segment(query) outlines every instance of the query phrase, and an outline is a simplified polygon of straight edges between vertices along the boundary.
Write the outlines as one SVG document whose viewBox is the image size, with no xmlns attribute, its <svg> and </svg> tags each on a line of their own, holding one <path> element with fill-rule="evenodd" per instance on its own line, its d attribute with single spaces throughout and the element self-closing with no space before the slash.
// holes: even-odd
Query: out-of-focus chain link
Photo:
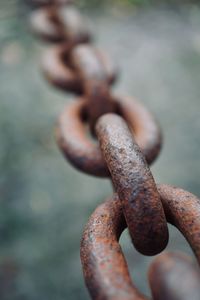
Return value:
<svg viewBox="0 0 200 300">
<path fill-rule="evenodd" d="M 49 83 L 62 90 L 72 92 L 77 95 L 76 101 L 66 106 L 58 120 L 56 128 L 56 135 L 58 144 L 64 155 L 72 165 L 81 171 L 96 176 L 111 178 L 114 188 L 114 194 L 96 209 L 90 218 L 84 232 L 81 244 L 81 257 L 85 281 L 92 299 L 139 300 L 148 299 L 138 291 L 131 279 L 125 259 L 119 243 L 120 234 L 127 226 L 134 246 L 141 253 L 145 255 L 156 255 L 166 248 L 168 241 L 168 232 L 167 221 L 177 227 L 187 240 L 200 264 L 200 200 L 190 193 L 179 188 L 166 185 L 157 185 L 150 170 L 149 166 L 159 154 L 162 142 L 161 132 L 158 124 L 149 111 L 139 102 L 129 97 L 113 95 L 111 88 L 117 77 L 117 69 L 105 54 L 91 45 L 92 35 L 87 22 L 72 5 L 72 1 L 62 0 L 32 0 L 32 3 L 41 7 L 32 13 L 31 20 L 32 30 L 44 40 L 55 43 L 44 55 L 42 62 L 42 70 Z M 200 300 L 200 277 L 199 268 L 186 256 L 180 253 L 169 253 L 160 254 L 152 263 L 149 270 L 149 281 L 153 300 Z M 93 140 L 89 137 L 88 133 L 92 134 Z"/>
</svg>

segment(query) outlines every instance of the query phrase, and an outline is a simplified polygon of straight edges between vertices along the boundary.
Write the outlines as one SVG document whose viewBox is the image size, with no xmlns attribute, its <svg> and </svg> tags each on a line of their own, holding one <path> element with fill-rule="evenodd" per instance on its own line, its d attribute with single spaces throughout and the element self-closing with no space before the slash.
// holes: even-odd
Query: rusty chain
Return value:
<svg viewBox="0 0 200 300">
<path fill-rule="evenodd" d="M 113 95 L 111 88 L 117 77 L 117 72 L 116 68 L 105 54 L 91 45 L 92 35 L 87 22 L 74 7 L 71 0 L 28 0 L 40 7 L 32 13 L 31 24 L 33 32 L 46 41 L 57 43 L 44 54 L 42 65 L 42 70 L 48 82 L 57 88 L 75 93 L 77 97 L 76 101 L 65 108 L 59 117 L 56 128 L 57 143 L 64 155 L 72 165 L 81 171 L 96 176 L 111 178 L 114 189 L 114 194 L 96 209 L 85 228 L 81 244 L 81 256 L 84 278 L 92 299 L 99 300 L 140 300 L 148 298 L 138 291 L 131 279 L 123 253 L 119 243 L 120 235 L 127 226 L 134 246 L 143 255 L 155 255 L 164 250 L 168 242 L 168 232 L 167 221 L 178 228 L 190 245 L 200 265 L 200 200 L 190 193 L 179 188 L 166 185 L 157 185 L 148 166 L 158 157 L 162 142 L 162 138 L 160 128 L 151 113 L 139 102 L 128 97 Z M 199 268 L 186 256 L 180 253 L 165 252 L 158 256 L 150 266 L 148 276 L 153 300 L 200 300 L 200 275 Z M 89 139 L 89 132 L 94 137 Z"/>
</svg>

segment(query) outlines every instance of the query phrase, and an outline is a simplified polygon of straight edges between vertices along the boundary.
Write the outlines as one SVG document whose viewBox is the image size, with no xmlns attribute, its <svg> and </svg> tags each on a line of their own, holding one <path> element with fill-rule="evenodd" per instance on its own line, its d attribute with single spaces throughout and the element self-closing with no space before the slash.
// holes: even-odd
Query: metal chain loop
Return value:
<svg viewBox="0 0 200 300">
<path fill-rule="evenodd" d="M 127 265 L 118 241 L 122 232 L 126 228 L 126 224 L 123 212 L 123 205 L 117 194 L 115 194 L 97 208 L 90 218 L 88 223 L 85 228 L 81 244 L 81 256 L 84 278 L 92 299 L 103 299 L 112 300 L 116 299 L 123 300 L 135 300 L 148 299 L 138 292 L 131 280 Z M 163 258 L 156 258 L 156 268 L 152 266 L 153 270 L 150 268 L 150 281 L 153 294 L 155 300 L 163 299 L 161 300 L 193 299 L 197 300 L 199 296 L 200 285 L 198 284 L 200 276 L 199 271 L 196 271 L 195 267 L 190 267 L 190 279 L 184 289 L 190 295 L 197 298 L 176 298 L 175 295 L 173 297 L 165 298 L 165 293 L 174 293 L 174 291 L 168 291 L 169 281 L 167 274 L 161 277 L 154 272 L 161 272 L 162 268 L 166 268 L 163 264 Z M 190 202 L 182 201 L 188 193 L 180 189 L 168 186 L 160 186 L 159 191 L 162 200 L 162 195 L 167 189 L 169 198 L 165 199 L 166 203 L 165 210 L 168 222 L 171 222 L 170 215 L 166 212 L 171 206 L 179 207 L 181 213 L 176 216 L 174 222 L 178 229 L 182 230 L 180 224 L 182 217 L 187 215 L 190 219 L 190 211 L 186 212 L 191 203 L 200 213 L 200 200 L 190 193 Z M 199 236 L 196 236 L 189 242 L 194 250 L 199 243 Z M 169 270 L 169 276 L 175 277 L 178 271 L 171 266 L 172 269 Z M 194 226 L 198 232 L 200 229 L 199 220 L 195 219 Z M 170 283 L 175 285 L 177 289 L 176 294 L 182 295 L 182 291 L 180 291 L 176 281 Z M 190 224 L 188 222 L 185 227 L 186 238 L 190 231 Z M 180 198 L 173 199 L 174 189 L 180 194 Z M 188 261 L 183 261 L 179 267 L 184 268 L 188 267 Z M 200 260 L 200 255 L 195 250 L 197 259 Z M 181 276 L 177 283 L 181 283 Z M 160 291 L 166 292 L 160 295 Z M 159 283 L 158 279 L 161 279 Z"/>
<path fill-rule="evenodd" d="M 44 8 L 40 8 L 33 13 L 30 20 L 32 29 L 34 33 L 43 39 L 47 41 L 54 42 L 61 42 L 66 41 L 72 46 L 77 45 L 75 44 L 89 42 L 91 38 L 91 34 L 90 31 L 89 26 L 86 21 L 79 13 L 79 12 L 70 6 L 63 6 L 51 5 L 53 6 L 48 6 Z"/>
<path fill-rule="evenodd" d="M 89 76 L 95 76 L 96 79 L 101 78 L 102 80 L 110 85 L 116 80 L 117 73 L 116 69 L 110 61 L 103 51 L 98 50 L 91 46 L 85 44 L 71 47 L 71 45 L 67 42 L 60 45 L 53 47 L 46 51 L 43 57 L 42 62 L 42 69 L 45 76 L 48 81 L 54 86 L 58 88 L 79 94 L 83 94 L 84 90 L 84 86 Z"/>
<path fill-rule="evenodd" d="M 61 114 L 58 120 L 56 130 L 56 136 L 58 144 L 65 157 L 78 169 L 88 174 L 103 177 L 111 177 L 113 182 L 116 193 L 97 208 L 90 218 L 83 235 L 81 245 L 81 259 L 85 281 L 93 300 L 147 300 L 148 298 L 138 291 L 131 279 L 123 253 L 119 243 L 120 235 L 127 226 L 129 230 L 133 243 L 137 250 L 146 255 L 153 255 L 159 253 L 166 247 L 168 240 L 168 233 L 167 222 L 175 225 L 187 240 L 200 264 L 200 200 L 189 192 L 167 185 L 156 185 L 149 166 L 159 154 L 162 142 L 161 130 L 154 118 L 142 104 L 131 98 L 114 96 L 111 91 L 111 86 L 116 79 L 117 75 L 116 69 L 104 53 L 90 45 L 91 35 L 87 23 L 71 5 L 71 0 L 32 0 L 33 4 L 43 7 L 33 13 L 31 20 L 33 31 L 40 37 L 48 41 L 59 43 L 45 53 L 42 64 L 43 73 L 49 82 L 55 87 L 81 95 L 76 102 L 68 105 Z M 189 258 L 181 254 L 169 253 L 163 253 L 154 260 L 149 269 L 149 280 L 153 300 L 200 300 L 200 271 L 191 262 Z"/>
<path fill-rule="evenodd" d="M 83 98 L 79 98 L 79 100 L 66 106 L 66 107 L 61 114 L 57 123 L 56 134 L 58 144 L 65 156 L 76 168 L 89 174 L 102 177 L 109 176 L 109 172 L 98 145 L 91 141 L 88 137 L 84 124 L 87 120 L 87 101 Z M 116 97 L 114 100 L 117 106 L 117 111 L 127 122 L 133 133 L 137 142 L 150 165 L 157 156 L 161 146 L 161 136 L 160 129 L 153 117 L 142 104 L 128 97 Z"/>
</svg>

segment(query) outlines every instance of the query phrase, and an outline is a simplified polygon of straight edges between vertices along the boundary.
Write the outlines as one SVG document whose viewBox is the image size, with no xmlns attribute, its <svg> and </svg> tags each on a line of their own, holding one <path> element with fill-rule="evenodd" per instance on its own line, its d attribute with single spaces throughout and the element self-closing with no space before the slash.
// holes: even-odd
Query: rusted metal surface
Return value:
<svg viewBox="0 0 200 300">
<path fill-rule="evenodd" d="M 56 135 L 58 144 L 67 159 L 77 168 L 82 171 L 92 175 L 103 177 L 109 176 L 109 172 L 101 153 L 99 146 L 93 141 L 89 139 L 85 125 L 87 120 L 87 112 L 85 108 L 87 107 L 87 102 L 84 98 L 79 98 L 78 101 L 68 105 L 61 114 L 57 123 Z M 130 128 L 134 133 L 135 139 L 142 151 L 146 156 L 148 163 L 150 163 L 155 159 L 159 152 L 161 144 L 161 136 L 159 127 L 152 116 L 143 105 L 138 103 L 137 101 L 127 97 L 113 98 L 116 103 L 118 112 L 128 123 Z"/>
<path fill-rule="evenodd" d="M 162 251 L 166 246 L 168 242 L 168 232 L 167 225 L 163 209 L 157 189 L 153 177 L 147 164 L 126 123 L 121 117 L 114 114 L 108 114 L 101 117 L 98 121 L 96 127 L 97 134 L 100 144 L 101 150 L 110 172 L 114 186 L 122 203 L 124 215 L 126 220 L 133 243 L 136 249 L 143 254 L 148 255 L 154 255 Z"/>
<path fill-rule="evenodd" d="M 126 225 L 123 213 L 121 201 L 120 202 L 116 193 L 115 195 L 99 206 L 92 215 L 85 229 L 81 244 L 81 259 L 85 281 L 90 293 L 92 299 L 99 300 L 143 300 L 147 298 L 140 293 L 132 283 L 126 262 L 121 248 L 118 242 L 120 236 Z"/>
<path fill-rule="evenodd" d="M 97 208 L 90 218 L 88 223 L 85 228 L 81 244 L 81 258 L 83 269 L 84 278 L 92 299 L 98 300 L 105 299 L 110 300 L 118 299 L 122 300 L 127 299 L 146 299 L 137 290 L 131 280 L 127 265 L 118 241 L 122 232 L 126 227 L 126 223 L 123 212 L 123 205 L 117 194 L 115 194 Z M 179 254 L 162 254 L 157 257 L 150 268 L 149 275 L 150 284 L 154 300 L 184 300 L 192 299 L 197 300 L 200 296 L 199 272 L 187 258 Z M 158 189 L 163 202 L 168 222 L 172 223 L 180 230 L 184 224 L 180 225 L 182 217 L 190 219 L 190 210 L 186 210 L 190 206 L 199 209 L 200 204 L 200 200 L 193 195 L 187 192 L 171 186 L 159 185 Z M 199 254 L 196 250 L 196 245 L 199 245 L 199 238 L 197 235 L 189 241 L 191 246 L 199 261 Z M 177 206 L 178 201 L 183 204 L 179 205 L 180 213 L 173 217 L 172 222 L 171 209 Z M 188 235 L 191 227 L 187 224 L 183 231 L 184 235 L 188 240 Z M 200 232 L 199 218 L 194 220 L 196 231 Z M 179 192 L 178 197 L 173 197 L 176 188 Z"/>
<path fill-rule="evenodd" d="M 154 300 L 190 300 L 188 299 L 196 300 L 200 300 L 200 274 L 199 270 L 189 257 L 183 254 L 179 253 L 166 253 L 158 256 L 150 266 L 149 275 L 149 280 Z"/>
<path fill-rule="evenodd" d="M 72 45 L 87 42 L 91 39 L 91 35 L 89 27 L 86 22 L 76 9 L 72 7 L 64 6 L 48 6 L 50 7 L 41 8 L 33 12 L 30 19 L 31 29 L 32 27 L 33 32 L 43 39 L 47 41 L 56 42 L 61 42 L 65 41 Z"/>
<path fill-rule="evenodd" d="M 162 143 L 162 136 L 159 124 L 147 108 L 143 104 L 132 97 L 116 97 L 115 100 L 117 103 L 118 109 L 117 107 L 118 114 L 122 116 L 126 120 L 129 127 L 134 136 L 136 141 L 145 157 L 148 164 L 153 163 L 158 156 L 161 149 Z"/>
<path fill-rule="evenodd" d="M 167 218 L 170 223 L 177 227 L 187 240 L 188 241 L 196 256 L 200 265 L 200 199 L 185 190 L 167 185 L 158 185 L 158 189 L 165 212 Z"/>
<path fill-rule="evenodd" d="M 116 68 L 113 64 L 110 58 L 102 51 L 101 51 L 93 46 L 84 44 L 78 46 L 74 48 L 71 54 L 71 60 L 73 63 L 74 68 L 76 69 L 82 81 L 87 82 L 95 80 L 95 81 L 108 82 L 106 83 L 111 84 L 115 81 L 117 73 Z"/>
<path fill-rule="evenodd" d="M 116 105 L 111 96 L 109 89 L 109 85 L 115 81 L 117 72 L 111 62 L 106 55 L 93 47 L 86 45 L 81 45 L 73 49 L 72 54 L 72 58 L 73 64 L 79 75 L 81 83 L 83 81 L 83 92 L 87 101 L 87 107 L 88 119 L 92 133 L 95 134 L 95 124 L 98 118 L 102 115 L 109 112 L 116 112 Z"/>
<path fill-rule="evenodd" d="M 60 44 L 62 45 L 52 47 L 45 52 L 41 61 L 43 74 L 44 74 L 49 83 L 58 88 L 69 91 L 79 94 L 82 93 L 83 89 L 82 83 L 71 65 L 70 56 L 71 45 L 67 43 Z"/>
<path fill-rule="evenodd" d="M 104 52 L 98 50 L 91 46 L 84 44 L 72 48 L 67 42 L 66 44 L 53 48 L 46 53 L 43 60 L 42 68 L 45 75 L 49 82 L 57 87 L 73 92 L 84 94 L 88 102 L 87 106 L 88 118 L 93 135 L 95 133 L 94 128 L 97 118 L 108 112 L 116 112 L 116 106 L 110 95 L 109 86 L 111 84 L 115 81 L 117 72 L 116 70 Z"/>
<path fill-rule="evenodd" d="M 97 121 L 99 117 L 107 113 L 114 112 L 112 113 L 117 112 L 117 104 L 114 100 L 110 93 L 108 85 L 106 83 L 92 80 L 94 81 L 89 81 L 87 85 L 85 87 L 85 92 L 87 104 L 87 110 L 88 120 L 90 128 L 91 133 L 95 136 L 96 136 L 95 127 Z"/>
<path fill-rule="evenodd" d="M 98 81 L 102 81 L 110 85 L 115 81 L 117 74 L 116 68 L 113 65 L 111 61 L 105 54 L 103 51 L 98 50 L 91 46 L 85 44 L 83 45 L 73 46 L 66 42 L 60 45 L 47 50 L 43 57 L 42 62 L 42 69 L 45 76 L 50 83 L 56 87 L 79 94 L 83 94 L 84 90 L 84 86 L 88 88 L 89 81 L 94 80 Z"/>
<path fill-rule="evenodd" d="M 73 7 L 68 5 L 72 0 L 32 0 L 32 2 L 45 7 L 34 12 L 31 19 L 32 28 L 37 35 L 46 40 L 61 43 L 45 54 L 42 67 L 44 75 L 50 83 L 56 87 L 82 95 L 77 101 L 67 106 L 59 118 L 56 129 L 57 143 L 67 159 L 78 169 L 89 174 L 102 177 L 111 177 L 117 193 L 97 208 L 91 217 L 85 229 L 81 244 L 81 255 L 84 277 L 92 299 L 97 300 L 147 300 L 146 296 L 140 293 L 132 282 L 122 250 L 119 244 L 120 235 L 127 225 L 134 245 L 138 251 L 146 255 L 153 255 L 162 251 L 168 243 L 168 234 L 167 221 L 176 226 L 188 241 L 200 264 L 200 200 L 190 193 L 175 187 L 164 185 L 156 185 L 148 165 L 152 163 L 158 155 L 162 144 L 162 138 L 159 126 L 155 120 L 142 104 L 130 98 L 113 96 L 110 86 L 115 81 L 117 73 L 115 68 L 105 54 L 97 49 L 85 43 L 89 43 L 91 39 L 91 34 L 87 23 Z M 199 272 L 189 259 L 181 254 L 167 253 L 158 256 L 151 266 L 149 273 L 150 286 L 154 300 L 195 300 L 200 299 L 200 276 Z M 99 141 L 95 140 L 97 134 Z"/>
<path fill-rule="evenodd" d="M 87 102 L 82 98 L 78 98 L 77 101 L 66 107 L 61 114 L 57 123 L 56 130 L 56 136 L 57 142 L 61 150 L 70 163 L 81 171 L 86 172 L 92 175 L 103 177 L 105 176 L 109 176 L 109 172 L 104 161 L 103 160 L 98 144 L 96 144 L 88 137 L 87 130 L 84 123 L 86 122 L 86 112 Z"/>
</svg>

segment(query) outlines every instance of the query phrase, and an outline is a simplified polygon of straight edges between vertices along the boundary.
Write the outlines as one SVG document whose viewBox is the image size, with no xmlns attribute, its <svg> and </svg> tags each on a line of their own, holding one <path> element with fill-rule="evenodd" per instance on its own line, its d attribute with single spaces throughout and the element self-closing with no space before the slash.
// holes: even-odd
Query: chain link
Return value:
<svg viewBox="0 0 200 300">
<path fill-rule="evenodd" d="M 200 200 L 190 193 L 179 188 L 166 185 L 157 185 L 148 166 L 157 158 L 160 151 L 162 139 L 160 128 L 153 116 L 142 104 L 134 99 L 113 95 L 111 88 L 117 77 L 116 67 L 104 53 L 90 44 L 92 36 L 86 21 L 72 5 L 72 1 L 62 0 L 31 0 L 34 5 L 41 6 L 32 14 L 31 23 L 33 31 L 44 40 L 58 44 L 49 49 L 44 56 L 42 64 L 42 70 L 49 83 L 57 88 L 74 93 L 79 96 L 73 104 L 68 104 L 61 114 L 57 122 L 56 131 L 57 143 L 64 155 L 74 167 L 88 174 L 103 177 L 110 177 L 114 187 L 114 194 L 96 209 L 85 228 L 81 244 L 81 256 L 84 278 L 92 299 L 99 300 L 139 300 L 148 299 L 138 291 L 131 279 L 123 253 L 119 243 L 120 235 L 127 226 L 134 246 L 141 253 L 145 255 L 154 255 L 160 253 L 166 248 L 168 241 L 168 231 L 167 222 L 178 228 L 190 245 L 200 264 Z M 153 300 L 200 300 L 200 271 L 185 254 L 163 253 L 154 259 L 149 269 L 149 280 Z M 93 135 L 93 140 L 89 138 L 89 134 Z"/>
</svg>

